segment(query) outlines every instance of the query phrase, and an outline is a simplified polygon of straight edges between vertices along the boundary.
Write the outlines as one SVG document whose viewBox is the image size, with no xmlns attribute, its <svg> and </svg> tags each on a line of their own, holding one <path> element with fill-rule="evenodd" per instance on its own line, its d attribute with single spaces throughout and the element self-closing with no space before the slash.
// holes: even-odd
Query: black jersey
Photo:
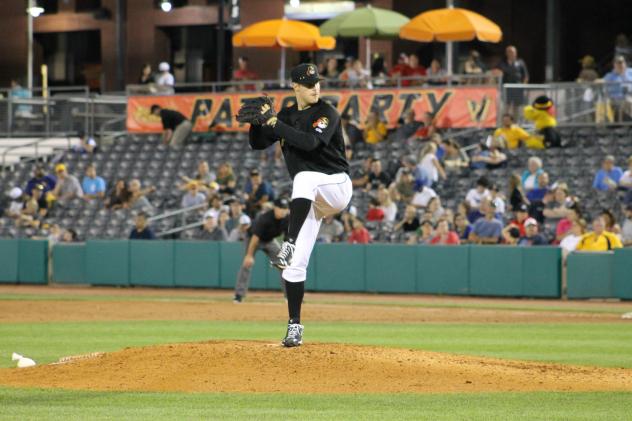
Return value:
<svg viewBox="0 0 632 421">
<path fill-rule="evenodd" d="M 277 141 L 281 141 L 282 149 L 288 170 L 292 179 L 298 173 L 302 171 L 313 171 L 328 174 L 349 173 L 349 166 L 345 156 L 345 148 L 339 114 L 332 106 L 320 99 L 316 104 L 299 111 L 296 104 L 291 107 L 285 108 L 278 113 L 278 120 L 275 127 L 251 125 L 249 134 L 251 148 L 256 149 L 264 149 Z M 312 146 L 300 147 L 295 145 L 303 145 L 303 144 Z"/>
</svg>

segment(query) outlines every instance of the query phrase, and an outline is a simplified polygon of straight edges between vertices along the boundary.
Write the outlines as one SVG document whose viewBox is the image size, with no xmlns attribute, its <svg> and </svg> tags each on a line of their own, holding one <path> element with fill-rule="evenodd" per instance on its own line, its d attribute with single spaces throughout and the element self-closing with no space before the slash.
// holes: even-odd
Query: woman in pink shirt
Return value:
<svg viewBox="0 0 632 421">
<path fill-rule="evenodd" d="M 460 240 L 458 235 L 455 231 L 450 231 L 448 221 L 444 219 L 438 222 L 436 230 L 436 236 L 432 239 L 430 244 L 435 245 L 460 245 Z"/>
</svg>

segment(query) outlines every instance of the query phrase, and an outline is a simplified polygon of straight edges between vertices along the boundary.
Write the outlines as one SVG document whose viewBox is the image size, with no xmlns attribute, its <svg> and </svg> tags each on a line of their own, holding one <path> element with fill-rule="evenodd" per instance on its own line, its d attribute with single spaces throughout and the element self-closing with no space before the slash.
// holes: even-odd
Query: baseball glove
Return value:
<svg viewBox="0 0 632 421">
<path fill-rule="evenodd" d="M 264 125 L 268 120 L 276 115 L 272 98 L 265 96 L 260 96 L 262 97 L 244 99 L 243 104 L 236 117 L 237 121 L 241 123 L 249 123 L 255 125 Z"/>
</svg>

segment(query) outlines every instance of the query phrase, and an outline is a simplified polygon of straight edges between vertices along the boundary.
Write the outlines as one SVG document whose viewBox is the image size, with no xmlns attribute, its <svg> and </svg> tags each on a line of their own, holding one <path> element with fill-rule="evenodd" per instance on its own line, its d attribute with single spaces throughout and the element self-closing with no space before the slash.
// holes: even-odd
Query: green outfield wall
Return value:
<svg viewBox="0 0 632 421">
<path fill-rule="evenodd" d="M 447 246 L 414 246 L 395 244 L 350 245 L 346 244 L 316 244 L 308 270 L 307 289 L 317 291 L 374 292 L 519 297 L 561 297 L 561 250 L 555 247 Z M 187 241 L 94 240 L 78 244 L 56 244 L 52 249 L 52 279 L 55 283 L 130 286 L 233 288 L 237 271 L 243 258 L 244 248 L 242 243 Z M 568 258 L 568 298 L 615 297 L 632 300 L 632 250 L 625 249 L 610 253 L 573 253 Z M 46 283 L 48 278 L 48 247 L 45 241 L 23 240 L 0 240 L 0 283 Z M 280 290 L 280 273 L 268 264 L 268 258 L 259 252 L 252 273 L 251 289 Z"/>
</svg>

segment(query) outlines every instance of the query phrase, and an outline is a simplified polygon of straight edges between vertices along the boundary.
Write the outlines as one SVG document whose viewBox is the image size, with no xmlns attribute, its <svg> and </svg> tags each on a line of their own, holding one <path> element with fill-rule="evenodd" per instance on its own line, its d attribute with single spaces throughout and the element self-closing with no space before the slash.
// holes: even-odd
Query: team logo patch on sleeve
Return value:
<svg viewBox="0 0 632 421">
<path fill-rule="evenodd" d="M 327 117 L 322 117 L 313 122 L 313 126 L 316 132 L 323 133 L 323 130 L 328 127 L 329 121 Z"/>
</svg>

